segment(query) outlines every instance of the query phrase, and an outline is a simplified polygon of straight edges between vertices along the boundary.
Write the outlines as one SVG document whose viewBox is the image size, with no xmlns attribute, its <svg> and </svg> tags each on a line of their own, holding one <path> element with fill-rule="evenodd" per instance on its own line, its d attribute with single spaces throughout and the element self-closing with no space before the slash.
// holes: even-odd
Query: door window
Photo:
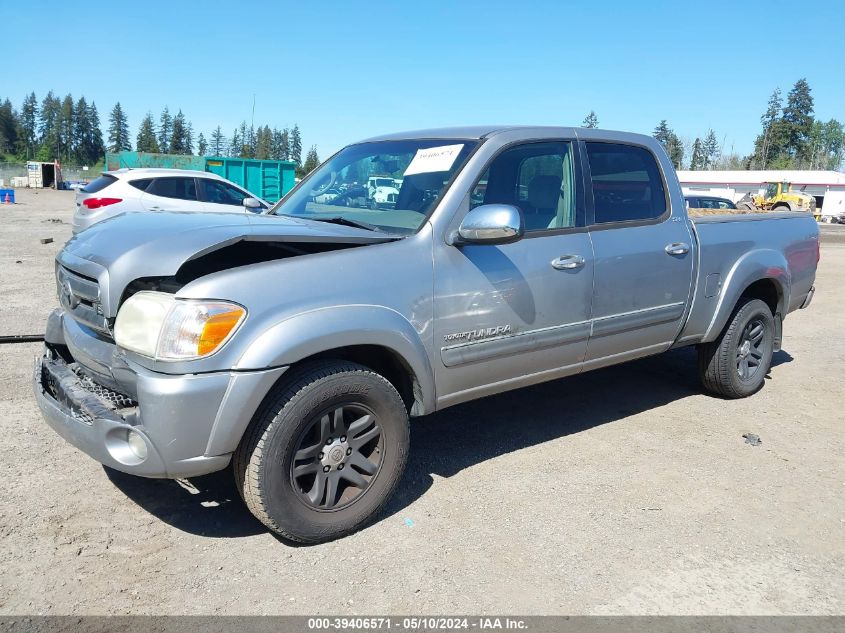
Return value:
<svg viewBox="0 0 845 633">
<path fill-rule="evenodd" d="M 476 184 L 470 194 L 471 208 L 484 204 L 507 204 L 519 207 L 523 213 L 526 232 L 575 227 L 576 210 L 572 146 L 570 142 L 561 141 L 520 145 L 506 150 L 497 156 Z"/>
<path fill-rule="evenodd" d="M 666 195 L 662 177 L 654 157 L 651 152 L 641 147 L 610 143 L 588 142 L 586 146 L 591 173 L 591 181 L 595 210 L 595 224 L 656 219 L 663 215 L 667 209 Z"/>
<path fill-rule="evenodd" d="M 225 182 L 209 179 L 202 179 L 202 184 L 204 192 L 204 201 L 217 204 L 241 206 L 245 198 L 251 197 L 251 195 Z"/>
<path fill-rule="evenodd" d="M 157 178 L 147 187 L 146 193 L 162 197 L 193 201 L 197 200 L 196 184 L 194 178 L 190 177 L 169 177 L 165 178 Z"/>
</svg>

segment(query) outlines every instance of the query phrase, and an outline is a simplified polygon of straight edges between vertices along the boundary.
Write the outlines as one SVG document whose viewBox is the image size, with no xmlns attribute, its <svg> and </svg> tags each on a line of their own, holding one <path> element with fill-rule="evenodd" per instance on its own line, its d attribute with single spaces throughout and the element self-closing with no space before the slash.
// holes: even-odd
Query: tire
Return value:
<svg viewBox="0 0 845 633">
<path fill-rule="evenodd" d="M 267 527 L 288 540 L 310 544 L 332 540 L 360 530 L 381 510 L 396 488 L 405 467 L 409 444 L 408 413 L 398 392 L 385 378 L 361 365 L 344 361 L 322 361 L 301 367 L 279 386 L 256 415 L 234 455 L 233 464 L 237 486 L 247 507 Z"/>
<path fill-rule="evenodd" d="M 729 323 L 716 341 L 700 345 L 698 351 L 699 371 L 702 383 L 707 391 L 728 398 L 742 398 L 752 395 L 761 388 L 770 369 L 774 345 L 775 322 L 769 306 L 764 301 L 745 297 L 740 300 Z"/>
<path fill-rule="evenodd" d="M 789 211 L 791 210 L 789 206 L 784 204 L 778 204 L 773 207 L 773 211 L 781 211 L 781 212 L 785 211 Z"/>
</svg>

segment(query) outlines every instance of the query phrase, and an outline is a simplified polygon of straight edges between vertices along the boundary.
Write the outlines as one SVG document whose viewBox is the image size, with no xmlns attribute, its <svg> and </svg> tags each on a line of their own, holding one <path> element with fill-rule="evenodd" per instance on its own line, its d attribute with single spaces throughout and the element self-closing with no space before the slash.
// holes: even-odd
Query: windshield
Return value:
<svg viewBox="0 0 845 633">
<path fill-rule="evenodd" d="M 412 139 L 357 144 L 345 148 L 315 170 L 293 192 L 274 207 L 270 213 L 319 220 L 360 224 L 390 233 L 405 234 L 416 232 L 425 221 L 450 180 L 461 167 L 478 141 Z"/>
</svg>

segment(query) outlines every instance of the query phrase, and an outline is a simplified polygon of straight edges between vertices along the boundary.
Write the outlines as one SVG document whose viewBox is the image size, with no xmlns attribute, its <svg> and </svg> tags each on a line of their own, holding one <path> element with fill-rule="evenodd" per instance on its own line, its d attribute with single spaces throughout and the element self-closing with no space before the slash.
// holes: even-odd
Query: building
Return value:
<svg viewBox="0 0 845 633">
<path fill-rule="evenodd" d="M 789 182 L 794 190 L 802 191 L 815 197 L 818 209 L 823 209 L 825 195 L 831 192 L 838 192 L 831 199 L 841 200 L 845 195 L 845 173 L 835 171 L 787 170 L 760 170 L 756 171 L 678 171 L 678 176 L 684 193 L 690 195 L 696 193 L 728 198 L 736 202 L 747 193 L 762 194 L 768 182 Z"/>
</svg>

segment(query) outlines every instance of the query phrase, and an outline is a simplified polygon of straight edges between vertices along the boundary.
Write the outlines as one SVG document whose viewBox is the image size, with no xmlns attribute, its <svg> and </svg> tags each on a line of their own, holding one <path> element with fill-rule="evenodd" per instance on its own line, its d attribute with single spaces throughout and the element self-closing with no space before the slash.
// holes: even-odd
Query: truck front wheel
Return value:
<svg viewBox="0 0 845 633">
<path fill-rule="evenodd" d="M 698 352 L 700 377 L 704 386 L 708 391 L 729 398 L 741 398 L 751 395 L 760 389 L 770 368 L 774 346 L 774 318 L 768 304 L 758 299 L 742 298 L 736 308 L 729 324 L 716 341 L 700 345 Z"/>
<path fill-rule="evenodd" d="M 235 453 L 233 463 L 237 485 L 248 508 L 266 526 L 283 537 L 302 543 L 317 543 L 341 537 L 358 530 L 377 514 L 391 496 L 404 470 L 409 444 L 408 414 L 399 393 L 385 378 L 361 365 L 344 361 L 322 361 L 296 369 L 258 413 Z"/>
</svg>

